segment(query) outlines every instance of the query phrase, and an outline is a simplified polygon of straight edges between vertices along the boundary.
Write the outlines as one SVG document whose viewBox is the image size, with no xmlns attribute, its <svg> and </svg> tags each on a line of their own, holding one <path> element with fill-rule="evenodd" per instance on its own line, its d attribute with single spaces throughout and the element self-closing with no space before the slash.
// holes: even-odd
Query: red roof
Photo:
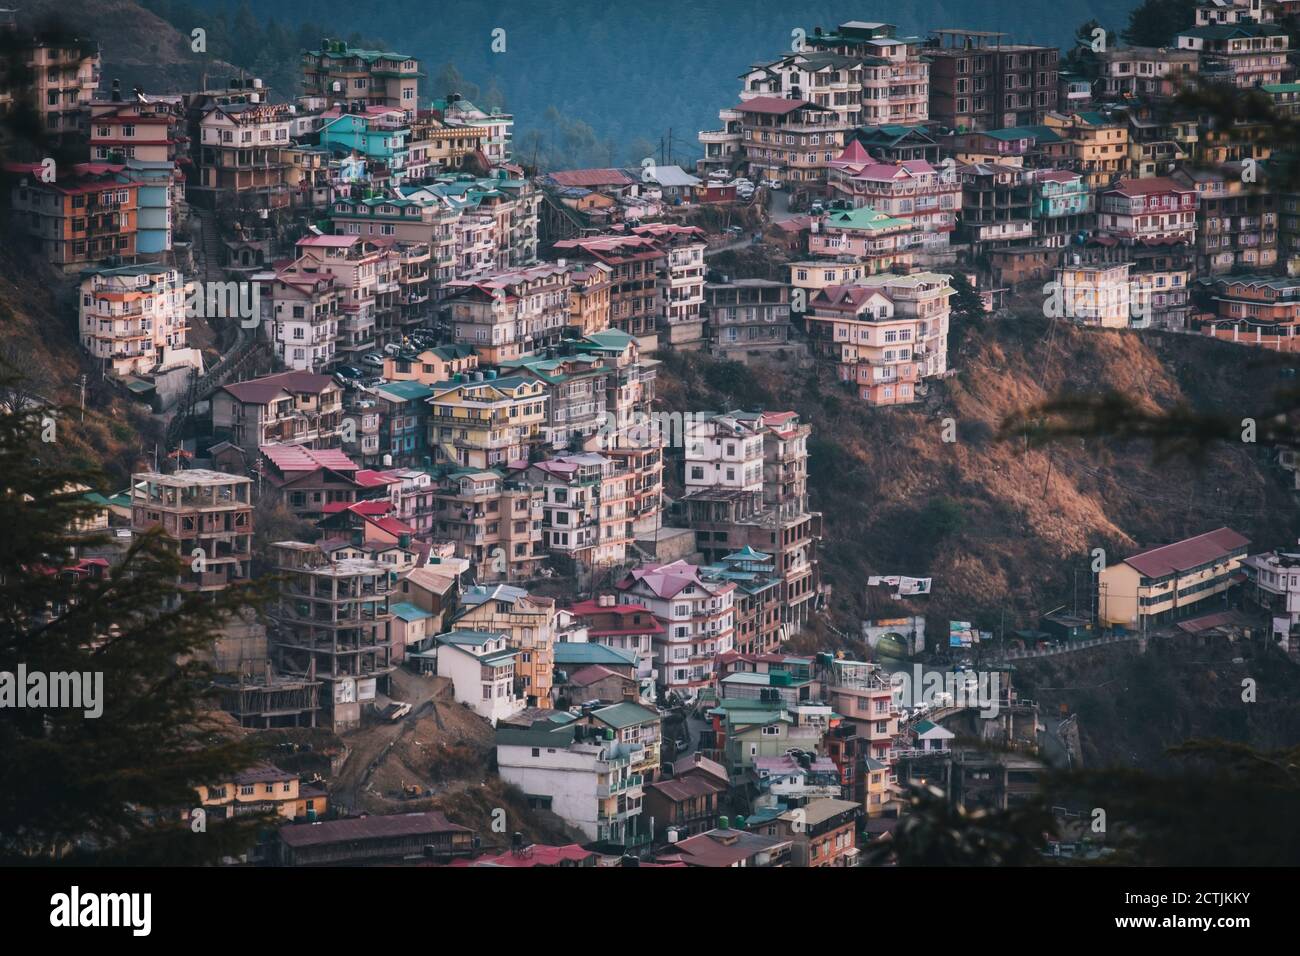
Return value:
<svg viewBox="0 0 1300 956">
<path fill-rule="evenodd" d="M 740 111 L 772 115 L 784 115 L 804 107 L 819 109 L 823 108 L 804 100 L 776 97 L 760 96 L 743 101 L 733 109 Z"/>
<path fill-rule="evenodd" d="M 557 184 L 564 187 L 623 186 L 635 183 L 634 179 L 621 169 L 613 168 L 595 168 L 551 172 L 549 176 Z"/>
<path fill-rule="evenodd" d="M 331 376 L 321 375 L 300 371 L 290 371 L 225 385 L 222 389 L 243 403 L 261 405 L 269 403 L 283 392 L 296 393 L 306 393 L 318 395 L 331 386 L 338 388 Z"/>
<path fill-rule="evenodd" d="M 351 461 L 343 451 L 334 449 L 310 449 L 300 446 L 273 444 L 258 447 L 262 454 L 281 472 L 294 471 L 312 471 L 318 468 L 327 468 L 343 472 L 353 473 L 357 471 L 357 465 Z"/>
<path fill-rule="evenodd" d="M 371 469 L 362 469 L 357 472 L 354 479 L 360 486 L 370 488 L 402 483 L 401 478 Z"/>
<path fill-rule="evenodd" d="M 836 159 L 834 163 L 859 164 L 869 164 L 875 162 L 859 140 L 853 139 Z"/>
<path fill-rule="evenodd" d="M 398 535 L 408 535 L 413 534 L 413 528 L 401 521 L 392 517 L 378 517 L 365 515 L 365 520 L 376 527 L 391 534 Z"/>
<path fill-rule="evenodd" d="M 1122 179 L 1107 191 L 1120 193 L 1127 196 L 1131 196 L 1170 192 L 1194 193 L 1195 189 L 1182 185 L 1167 177 L 1150 177 L 1139 179 Z"/>
<path fill-rule="evenodd" d="M 453 867 L 490 866 L 515 867 L 555 867 L 567 861 L 577 863 L 585 862 L 596 855 L 591 851 L 586 850 L 577 843 L 558 847 L 533 844 L 517 852 L 510 850 L 494 855 L 483 855 L 473 860 L 459 859 L 453 861 L 448 865 Z"/>
<path fill-rule="evenodd" d="M 1136 569 L 1143 575 L 1150 578 L 1158 578 L 1199 567 L 1226 558 L 1233 552 L 1246 547 L 1250 540 L 1226 526 L 1182 541 L 1140 552 L 1125 559 L 1125 563 Z"/>
<path fill-rule="evenodd" d="M 581 687 L 585 687 L 600 680 L 610 677 L 614 677 L 622 681 L 631 681 L 632 679 L 601 665 L 587 665 L 569 676 L 568 683 Z"/>
</svg>

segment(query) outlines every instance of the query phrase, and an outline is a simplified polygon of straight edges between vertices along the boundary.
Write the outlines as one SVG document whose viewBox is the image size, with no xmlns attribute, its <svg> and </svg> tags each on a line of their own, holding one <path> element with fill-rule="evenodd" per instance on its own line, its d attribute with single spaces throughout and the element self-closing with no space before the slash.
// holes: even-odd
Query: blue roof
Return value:
<svg viewBox="0 0 1300 956">
<path fill-rule="evenodd" d="M 402 602 L 390 605 L 390 612 L 397 617 L 407 622 L 432 618 L 433 614 L 407 602 Z"/>
<path fill-rule="evenodd" d="M 558 665 L 563 664 L 598 664 L 635 665 L 637 661 L 636 655 L 632 652 L 617 649 L 594 643 L 577 643 L 561 642 L 553 645 L 554 663 Z"/>
</svg>

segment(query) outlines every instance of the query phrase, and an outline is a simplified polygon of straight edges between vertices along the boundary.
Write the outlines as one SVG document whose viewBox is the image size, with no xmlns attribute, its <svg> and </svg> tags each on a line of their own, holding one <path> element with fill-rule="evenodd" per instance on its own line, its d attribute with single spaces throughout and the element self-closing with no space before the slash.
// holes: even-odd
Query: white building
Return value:
<svg viewBox="0 0 1300 956">
<path fill-rule="evenodd" d="M 1300 621 L 1300 551 L 1274 551 L 1250 556 L 1243 563 L 1246 573 L 1254 586 L 1254 597 L 1259 604 L 1269 609 L 1273 618 L 1278 619 L 1284 618 L 1288 620 L 1287 637 Z"/>
<path fill-rule="evenodd" d="M 644 778 L 632 770 L 634 760 L 645 750 L 619 742 L 611 728 L 537 720 L 530 729 L 504 728 L 497 731 L 497 765 L 501 779 L 522 789 L 532 800 L 543 802 L 570 825 L 582 831 L 589 840 L 631 846 L 646 842 L 648 829 L 641 819 Z"/>
<path fill-rule="evenodd" d="M 467 705 L 482 717 L 493 724 L 522 710 L 526 702 L 515 693 L 515 651 L 508 648 L 508 634 L 459 630 L 437 635 L 434 648 L 437 675 L 453 680 L 455 700 Z"/>
<path fill-rule="evenodd" d="M 119 375 L 144 373 L 180 365 L 201 369 L 201 353 L 187 347 L 187 331 L 185 283 L 179 270 L 156 264 L 142 264 L 109 268 L 93 268 L 82 273 L 79 312 L 79 332 L 82 344 L 90 355 Z"/>
<path fill-rule="evenodd" d="M 723 414 L 712 417 L 705 421 L 691 420 L 685 424 L 685 483 L 687 493 L 700 489 L 723 490 L 763 491 L 764 443 L 761 422 Z"/>
<path fill-rule="evenodd" d="M 655 658 L 662 682 L 668 690 L 692 697 L 700 688 L 713 684 L 716 655 L 732 650 L 734 642 L 734 582 L 704 581 L 695 565 L 679 560 L 669 564 L 644 566 L 633 570 L 618 584 L 620 604 L 639 604 L 647 608 L 664 623 L 665 631 L 654 636 Z"/>
</svg>

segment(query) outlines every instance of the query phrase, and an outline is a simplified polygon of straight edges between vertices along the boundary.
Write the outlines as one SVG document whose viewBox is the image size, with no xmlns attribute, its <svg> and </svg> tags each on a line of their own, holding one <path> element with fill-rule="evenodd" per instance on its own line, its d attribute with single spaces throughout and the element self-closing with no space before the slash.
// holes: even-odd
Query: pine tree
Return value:
<svg viewBox="0 0 1300 956">
<path fill-rule="evenodd" d="M 74 420 L 72 413 L 0 407 L 0 627 L 0 672 L 83 673 L 102 674 L 101 716 L 88 718 L 82 708 L 0 708 L 0 860 L 88 860 L 118 863 L 188 864 L 209 862 L 246 849 L 263 819 L 254 817 L 230 822 L 208 821 L 206 833 L 192 833 L 177 812 L 196 805 L 195 785 L 215 783 L 254 763 L 257 755 L 248 742 L 230 737 L 205 700 L 212 672 L 191 656 L 205 649 L 229 614 L 263 599 L 258 586 L 234 587 L 213 597 L 175 590 L 182 566 L 171 544 L 157 532 L 138 536 L 118 565 L 97 581 L 63 573 L 76 546 L 106 546 L 107 536 L 75 535 L 68 530 L 91 515 L 81 490 L 96 486 L 96 475 L 42 462 L 56 457 L 43 441 Z M 8 383 L 12 373 L 0 367 L 0 383 Z"/>
</svg>

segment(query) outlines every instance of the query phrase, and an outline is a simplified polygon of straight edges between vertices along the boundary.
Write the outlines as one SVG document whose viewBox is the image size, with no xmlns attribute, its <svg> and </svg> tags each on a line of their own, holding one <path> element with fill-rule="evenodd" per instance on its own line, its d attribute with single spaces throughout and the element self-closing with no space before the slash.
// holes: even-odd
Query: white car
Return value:
<svg viewBox="0 0 1300 956">
<path fill-rule="evenodd" d="M 753 187 L 754 185 L 750 180 L 743 178 L 737 178 L 729 182 L 728 185 L 735 186 L 739 188 L 744 186 Z"/>
<path fill-rule="evenodd" d="M 774 190 L 780 190 L 784 189 L 784 184 L 782 180 L 776 179 L 768 180 L 763 184 L 768 188 Z"/>
</svg>

